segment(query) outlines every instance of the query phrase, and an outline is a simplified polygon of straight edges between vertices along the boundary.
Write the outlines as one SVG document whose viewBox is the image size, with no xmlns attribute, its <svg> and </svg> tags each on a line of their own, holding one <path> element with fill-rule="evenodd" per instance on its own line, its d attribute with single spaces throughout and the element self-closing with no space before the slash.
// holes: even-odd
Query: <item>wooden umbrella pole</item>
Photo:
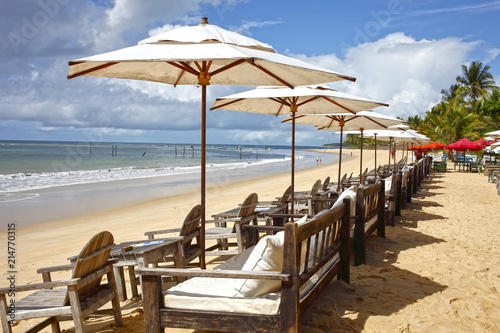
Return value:
<svg viewBox="0 0 500 333">
<path fill-rule="evenodd" d="M 205 256 L 205 205 L 206 175 L 206 118 L 206 85 L 202 85 L 202 106 L 201 125 L 202 129 L 201 146 L 201 215 L 200 222 L 201 226 L 200 231 L 200 247 L 201 251 L 200 258 L 200 269 L 206 269 Z"/>
<path fill-rule="evenodd" d="M 374 170 L 375 174 L 375 178 L 377 178 L 377 148 L 377 134 L 375 133 L 374 132 L 375 148 L 374 165 L 375 169 Z"/>
<path fill-rule="evenodd" d="M 363 128 L 360 128 L 361 136 L 360 153 L 360 184 L 361 186 L 363 182 L 362 169 L 363 151 Z"/>
<path fill-rule="evenodd" d="M 390 171 L 391 163 L 391 159 L 392 143 L 392 137 L 390 137 L 390 141 L 388 142 L 390 142 L 389 153 L 389 169 Z"/>
<path fill-rule="evenodd" d="M 341 176 L 341 172 L 342 154 L 343 136 L 343 128 L 345 124 L 345 120 L 341 119 L 339 123 L 340 127 L 340 139 L 339 162 L 338 179 L 337 186 L 341 185 L 340 184 Z"/>
<path fill-rule="evenodd" d="M 292 118 L 292 141 L 291 162 L 291 214 L 294 214 L 294 181 L 295 161 L 295 117 L 296 109 L 291 108 Z"/>
<path fill-rule="evenodd" d="M 393 160 L 394 170 L 394 174 L 396 171 L 396 154 L 397 144 L 398 143 L 394 142 L 394 149 Z M 391 152 L 392 154 L 392 151 Z"/>
</svg>

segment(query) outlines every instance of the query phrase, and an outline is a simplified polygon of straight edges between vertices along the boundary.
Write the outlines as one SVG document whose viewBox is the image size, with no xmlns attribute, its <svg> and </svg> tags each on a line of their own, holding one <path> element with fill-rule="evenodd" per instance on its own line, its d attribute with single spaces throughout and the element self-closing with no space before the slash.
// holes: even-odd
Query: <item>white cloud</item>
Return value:
<svg viewBox="0 0 500 333">
<path fill-rule="evenodd" d="M 257 27 L 264 27 L 283 23 L 283 21 L 279 20 L 275 21 L 243 21 L 243 23 L 239 26 L 233 26 L 229 27 L 229 30 L 231 30 L 241 34 L 247 35 L 251 35 L 250 29 Z"/>
<path fill-rule="evenodd" d="M 404 118 L 418 114 L 422 115 L 441 99 L 440 91 L 447 88 L 454 83 L 456 75 L 460 73 L 460 68 L 468 58 L 468 54 L 480 43 L 476 42 L 467 42 L 458 38 L 446 38 L 438 40 L 417 40 L 402 33 L 395 33 L 386 36 L 376 41 L 362 44 L 348 49 L 345 55 L 345 59 L 341 60 L 334 54 L 309 57 L 301 56 L 302 59 L 356 77 L 357 81 L 353 83 L 335 83 L 330 85 L 348 93 L 384 102 L 389 104 L 390 108 L 377 108 L 377 112 Z"/>
</svg>

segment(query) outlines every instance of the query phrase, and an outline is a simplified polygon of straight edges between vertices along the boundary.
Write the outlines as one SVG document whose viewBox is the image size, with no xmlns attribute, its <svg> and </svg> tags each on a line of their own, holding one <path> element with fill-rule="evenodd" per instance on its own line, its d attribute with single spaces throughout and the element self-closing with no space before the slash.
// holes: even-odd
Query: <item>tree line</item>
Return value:
<svg viewBox="0 0 500 333">
<path fill-rule="evenodd" d="M 484 64 L 480 61 L 473 61 L 469 66 L 465 65 L 461 66 L 462 73 L 456 77 L 456 81 L 447 89 L 441 90 L 442 97 L 440 102 L 427 111 L 423 118 L 419 115 L 407 117 L 406 122 L 411 128 L 427 136 L 433 141 L 445 144 L 449 144 L 464 138 L 475 140 L 484 137 L 484 133 L 500 129 L 500 89 L 496 84 L 490 71 L 490 66 Z M 357 147 L 360 143 L 360 135 L 348 134 L 344 143 L 348 146 Z M 364 140 L 365 145 L 370 146 L 374 144 L 373 140 Z M 381 146 L 388 143 L 380 142 Z"/>
<path fill-rule="evenodd" d="M 408 117 L 407 122 L 410 127 L 428 136 L 431 140 L 445 144 L 449 144 L 464 138 L 476 140 L 484 136 L 484 133 L 495 130 L 500 129 L 500 89 L 496 84 L 490 71 L 490 66 L 484 64 L 480 61 L 474 61 L 468 66 L 462 64 L 462 74 L 456 77 L 456 81 L 448 88 L 441 91 L 442 96 L 441 101 L 430 110 L 426 112 L 424 119 L 419 116 Z"/>
</svg>

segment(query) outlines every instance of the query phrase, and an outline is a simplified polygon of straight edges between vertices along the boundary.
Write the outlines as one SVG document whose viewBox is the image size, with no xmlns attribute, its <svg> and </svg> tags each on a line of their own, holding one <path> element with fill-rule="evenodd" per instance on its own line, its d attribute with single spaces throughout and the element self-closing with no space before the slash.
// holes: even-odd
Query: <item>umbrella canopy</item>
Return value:
<svg viewBox="0 0 500 333">
<path fill-rule="evenodd" d="M 341 113 L 348 115 L 353 115 L 360 111 L 379 106 L 388 106 L 387 104 L 340 92 L 328 87 L 320 86 L 304 86 L 292 89 L 279 87 L 262 87 L 241 93 L 219 98 L 212 105 L 211 110 L 216 109 L 221 109 L 237 111 L 269 114 L 276 115 L 292 115 L 288 118 L 292 123 L 292 150 L 291 177 L 292 193 L 294 188 L 295 148 L 295 119 L 304 114 L 321 114 L 330 113 L 334 114 Z M 294 199 L 292 195 L 291 202 L 293 212 Z"/>
<path fill-rule="evenodd" d="M 390 126 L 388 130 L 369 130 L 365 132 L 366 137 L 374 138 L 375 140 L 386 141 L 390 141 L 389 156 L 389 167 L 391 164 L 391 153 L 393 149 L 393 141 L 394 143 L 394 161 L 395 159 L 395 155 L 396 143 L 400 142 L 409 144 L 409 143 L 413 144 L 418 143 L 418 144 L 423 143 L 428 141 L 423 141 L 421 137 L 414 132 L 410 130 L 401 130 L 401 128 L 409 127 L 403 124 L 399 125 Z"/>
<path fill-rule="evenodd" d="M 362 160 L 363 138 L 363 131 L 366 129 L 386 129 L 390 126 L 402 124 L 402 120 L 371 111 L 361 111 L 355 114 L 344 113 L 340 114 L 310 115 L 298 115 L 296 120 L 298 123 L 312 125 L 316 126 L 318 129 L 323 130 L 340 131 L 341 139 L 341 148 L 342 146 L 342 138 L 344 129 L 348 131 L 360 131 L 361 136 L 360 159 L 360 177 L 362 174 Z M 341 171 L 341 158 L 339 161 L 339 178 Z M 282 122 L 290 121 L 290 117 L 288 117 Z M 361 178 L 359 182 L 363 182 Z"/>
<path fill-rule="evenodd" d="M 418 146 L 414 147 L 414 149 L 419 150 L 424 150 L 428 151 L 433 150 L 441 150 L 446 148 L 446 145 L 441 143 L 431 141 L 431 143 L 430 144 Z"/>
<path fill-rule="evenodd" d="M 485 146 L 490 144 L 489 141 L 485 140 L 484 138 L 481 138 L 479 139 L 471 142 L 478 144 L 479 145 Z"/>
<path fill-rule="evenodd" d="M 476 143 L 470 141 L 469 139 L 464 138 L 447 146 L 448 149 L 452 149 L 458 151 L 463 151 L 464 162 L 465 160 L 465 152 L 466 150 L 473 151 L 483 150 L 484 146 L 476 144 Z"/>
<path fill-rule="evenodd" d="M 470 141 L 469 139 L 464 138 L 447 146 L 448 149 L 452 149 L 458 151 L 464 151 L 468 150 L 472 151 L 476 151 L 484 149 L 484 146 L 476 144 L 476 143 Z"/>
<path fill-rule="evenodd" d="M 211 84 L 224 85 L 283 85 L 291 88 L 299 85 L 316 84 L 342 80 L 356 81 L 353 77 L 344 75 L 285 56 L 276 53 L 271 46 L 210 24 L 205 17 L 199 26 L 175 29 L 140 41 L 137 45 L 110 52 L 70 61 L 68 79 L 83 76 L 106 77 L 149 81 L 179 85 L 202 85 L 201 100 L 201 125 L 202 129 L 201 142 L 202 149 L 201 174 L 201 266 L 205 267 L 204 253 L 205 213 L 205 176 L 206 132 L 206 86 Z"/>
<path fill-rule="evenodd" d="M 497 131 L 494 131 L 486 133 L 484 134 L 495 138 L 500 138 L 500 130 L 495 130 Z"/>
</svg>

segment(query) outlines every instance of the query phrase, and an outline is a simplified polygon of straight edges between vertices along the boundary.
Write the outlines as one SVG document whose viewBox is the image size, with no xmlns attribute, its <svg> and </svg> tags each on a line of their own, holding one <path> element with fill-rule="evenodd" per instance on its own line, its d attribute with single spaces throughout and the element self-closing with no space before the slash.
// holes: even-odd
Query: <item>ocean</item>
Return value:
<svg viewBox="0 0 500 333">
<path fill-rule="evenodd" d="M 192 144 L 144 143 L 113 143 L 17 141 L 0 141 L 0 207 L 6 220 L 17 223 L 37 223 L 60 218 L 65 218 L 145 201 L 169 195 L 173 195 L 199 186 L 200 178 L 201 151 L 200 145 Z M 288 146 L 214 145 L 207 145 L 207 184 L 214 183 L 221 184 L 225 182 L 240 179 L 248 179 L 274 173 L 290 172 L 291 150 Z M 328 149 L 323 147 L 300 146 L 296 150 L 296 169 L 314 166 L 318 157 L 324 163 L 330 163 L 338 159 L 337 155 L 308 152 L 303 149 Z M 42 209 L 44 214 L 36 214 Z M 56 204 L 64 201 L 64 205 Z"/>
</svg>

